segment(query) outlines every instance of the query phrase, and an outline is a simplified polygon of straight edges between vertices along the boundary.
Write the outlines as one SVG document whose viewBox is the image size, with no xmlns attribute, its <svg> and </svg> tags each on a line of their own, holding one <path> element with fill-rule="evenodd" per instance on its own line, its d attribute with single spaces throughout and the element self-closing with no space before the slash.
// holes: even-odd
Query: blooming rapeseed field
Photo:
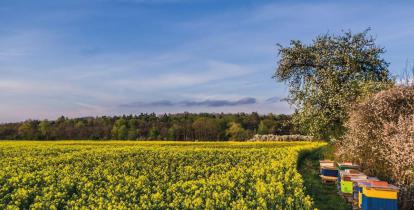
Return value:
<svg viewBox="0 0 414 210">
<path fill-rule="evenodd" d="M 167 142 L 87 141 L 27 142 L 7 141 L 0 143 L 0 209 L 78 209 L 82 208 L 103 209 L 267 209 L 312 209 L 312 199 L 304 193 L 302 178 L 296 169 L 298 156 L 301 151 L 322 147 L 323 143 L 309 142 L 264 142 L 260 143 L 224 142 Z"/>
</svg>

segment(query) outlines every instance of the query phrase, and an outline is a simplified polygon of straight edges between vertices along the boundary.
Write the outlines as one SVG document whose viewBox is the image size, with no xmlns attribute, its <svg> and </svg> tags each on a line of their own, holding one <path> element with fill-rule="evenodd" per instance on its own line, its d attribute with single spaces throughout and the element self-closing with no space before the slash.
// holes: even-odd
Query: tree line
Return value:
<svg viewBox="0 0 414 210">
<path fill-rule="evenodd" d="M 215 141 L 238 140 L 245 140 L 249 139 L 256 134 L 274 134 L 279 135 L 298 134 L 291 121 L 291 116 L 282 114 L 278 115 L 273 114 L 261 115 L 255 112 L 251 113 L 223 114 L 225 113 L 202 113 L 198 114 L 185 112 L 186 113 L 157 115 L 154 113 L 144 113 L 137 115 L 109 116 L 76 118 L 72 119 L 62 116 L 55 120 L 27 120 L 23 122 L 0 124 L 0 139 L 5 140 L 63 140 L 67 139 L 74 140 L 82 139 L 89 140 L 174 140 L 181 141 L 206 140 Z"/>
</svg>

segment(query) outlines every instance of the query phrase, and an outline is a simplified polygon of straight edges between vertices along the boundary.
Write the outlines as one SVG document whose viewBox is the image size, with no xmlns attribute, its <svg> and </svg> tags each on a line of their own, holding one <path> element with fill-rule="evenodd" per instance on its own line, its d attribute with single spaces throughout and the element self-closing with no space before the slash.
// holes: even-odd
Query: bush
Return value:
<svg viewBox="0 0 414 210">
<path fill-rule="evenodd" d="M 315 141 L 315 140 L 312 136 L 294 135 L 276 135 L 272 134 L 262 135 L 257 134 L 253 136 L 249 141 Z"/>
<path fill-rule="evenodd" d="M 388 90 L 382 91 L 365 99 L 361 102 L 351 108 L 348 120 L 346 124 L 347 132 L 345 136 L 339 144 L 339 155 L 342 159 L 351 160 L 359 163 L 366 173 L 389 181 L 401 187 L 400 200 L 402 209 L 414 209 L 414 111 L 414 86 L 397 86 Z"/>
</svg>

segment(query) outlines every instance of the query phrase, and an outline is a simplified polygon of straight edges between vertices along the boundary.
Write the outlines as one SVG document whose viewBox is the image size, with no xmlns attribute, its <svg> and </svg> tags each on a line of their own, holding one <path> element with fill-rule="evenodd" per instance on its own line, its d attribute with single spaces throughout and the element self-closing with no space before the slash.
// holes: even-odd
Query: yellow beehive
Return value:
<svg viewBox="0 0 414 210">
<path fill-rule="evenodd" d="M 359 192 L 358 198 L 359 198 L 358 204 L 361 209 L 362 203 L 363 198 L 362 200 L 363 195 L 370 198 L 383 199 L 397 200 L 398 198 L 398 193 L 399 189 L 393 185 L 386 183 L 388 182 L 380 181 L 365 181 L 367 182 L 362 182 L 358 183 L 358 186 L 362 188 L 362 192 Z"/>
</svg>

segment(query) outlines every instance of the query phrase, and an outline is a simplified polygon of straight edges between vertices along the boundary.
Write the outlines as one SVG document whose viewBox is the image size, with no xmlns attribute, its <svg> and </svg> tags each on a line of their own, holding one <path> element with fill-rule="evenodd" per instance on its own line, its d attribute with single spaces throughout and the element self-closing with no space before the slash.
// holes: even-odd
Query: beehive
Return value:
<svg viewBox="0 0 414 210">
<path fill-rule="evenodd" d="M 351 162 L 340 162 L 342 163 L 337 163 L 338 167 L 339 170 L 354 169 L 359 169 L 359 165 L 355 164 Z"/>
<path fill-rule="evenodd" d="M 331 160 L 320 160 L 319 163 L 320 161 L 320 166 L 321 168 L 326 166 L 331 167 L 335 167 L 335 162 Z"/>
<path fill-rule="evenodd" d="M 362 199 L 362 188 L 360 185 L 361 183 L 366 182 L 378 181 L 380 180 L 376 177 L 370 177 L 364 178 L 358 177 L 354 177 L 350 179 L 353 183 L 353 200 L 355 205 L 360 207 L 360 202 Z"/>
<path fill-rule="evenodd" d="M 347 169 L 340 173 L 341 177 L 341 179 L 340 188 L 342 193 L 349 194 L 353 194 L 353 187 L 354 189 L 353 183 L 351 179 L 353 178 L 358 179 L 367 179 L 368 177 L 363 173 L 357 170 L 351 169 Z"/>
<path fill-rule="evenodd" d="M 322 166 L 321 169 L 321 175 L 326 176 L 333 177 L 337 177 L 338 175 L 338 169 L 336 167 L 328 166 Z"/>
<path fill-rule="evenodd" d="M 368 182 L 360 182 L 361 189 L 360 196 L 360 207 L 364 210 L 398 210 L 398 193 L 399 189 L 395 186 L 387 183 L 388 182 L 376 181 L 372 181 Z"/>
<path fill-rule="evenodd" d="M 341 174 L 344 173 L 346 169 L 359 169 L 359 165 L 355 164 L 351 162 L 338 162 L 337 164 L 338 172 L 337 187 L 338 191 L 341 191 Z"/>
</svg>

